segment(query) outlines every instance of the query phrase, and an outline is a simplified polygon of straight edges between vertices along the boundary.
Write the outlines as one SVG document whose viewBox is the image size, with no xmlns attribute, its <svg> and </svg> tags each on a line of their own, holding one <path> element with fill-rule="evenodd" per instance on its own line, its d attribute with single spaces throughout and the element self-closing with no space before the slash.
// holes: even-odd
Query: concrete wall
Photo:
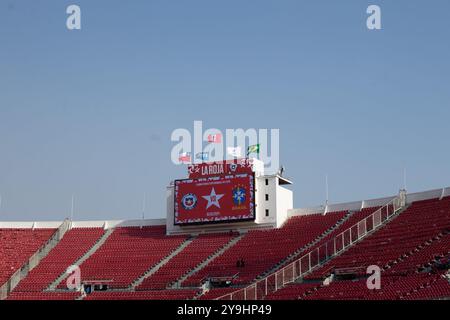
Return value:
<svg viewBox="0 0 450 320">
<path fill-rule="evenodd" d="M 45 222 L 0 222 L 0 228 L 9 229 L 35 229 L 33 228 L 42 229 L 56 229 L 61 225 L 63 221 L 51 221 Z"/>
<path fill-rule="evenodd" d="M 166 219 L 147 219 L 145 220 L 118 220 L 96 221 L 74 221 L 70 223 L 71 228 L 103 228 L 107 229 L 119 227 L 138 227 L 145 226 L 166 225 Z M 55 229 L 59 227 L 63 221 L 46 221 L 42 222 L 0 222 L 0 228 L 7 229 L 33 229 L 31 228 L 40 229 Z"/>
<path fill-rule="evenodd" d="M 277 216 L 276 221 L 277 227 L 280 227 L 288 220 L 289 216 L 288 214 L 289 210 L 293 209 L 293 192 L 287 188 L 280 186 L 277 182 L 276 201 L 276 207 L 277 213 L 276 211 Z M 277 180 L 278 183 L 278 177 Z"/>
<path fill-rule="evenodd" d="M 433 189 L 435 190 L 424 191 L 426 192 L 408 193 L 407 196 L 407 204 L 409 204 L 416 201 L 426 200 L 428 199 L 441 198 L 443 190 L 444 189 Z"/>
<path fill-rule="evenodd" d="M 387 197 L 374 199 L 366 200 L 363 201 L 362 208 L 368 208 L 382 206 L 389 202 L 395 198 L 395 196 L 390 196 L 392 197 Z"/>
<path fill-rule="evenodd" d="M 361 201 L 355 201 L 357 202 L 352 202 L 340 204 L 331 204 L 327 206 L 326 205 L 325 213 L 343 211 L 357 211 L 361 210 L 363 202 Z"/>
<path fill-rule="evenodd" d="M 288 213 L 288 217 L 303 215 L 324 214 L 325 212 L 325 206 L 319 206 L 315 207 L 303 208 L 289 210 Z"/>
<path fill-rule="evenodd" d="M 259 224 L 264 223 L 271 224 L 275 225 L 277 217 L 276 206 L 276 198 L 277 182 L 276 177 L 263 177 L 256 178 L 255 184 L 256 188 L 256 218 L 255 222 Z M 266 201 L 266 193 L 269 197 L 269 201 Z M 269 210 L 269 216 L 266 216 L 266 210 Z M 268 184 L 266 186 L 266 179 Z"/>
<path fill-rule="evenodd" d="M 446 188 L 444 188 L 443 193 L 443 197 L 445 197 L 450 196 L 450 187 Z"/>
</svg>

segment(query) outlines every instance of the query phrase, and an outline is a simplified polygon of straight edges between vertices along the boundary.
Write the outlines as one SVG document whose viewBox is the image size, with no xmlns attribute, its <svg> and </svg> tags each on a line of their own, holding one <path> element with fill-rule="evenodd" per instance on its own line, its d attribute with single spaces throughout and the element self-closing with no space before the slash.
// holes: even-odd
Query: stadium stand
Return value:
<svg viewBox="0 0 450 320">
<path fill-rule="evenodd" d="M 321 214 L 293 215 L 281 228 L 269 228 L 262 230 L 240 230 L 242 234 L 227 232 L 166 236 L 166 226 L 156 225 L 137 227 L 115 226 L 107 230 L 97 227 L 72 227 L 59 242 L 19 284 L 9 296 L 8 300 L 118 300 L 217 299 L 249 285 L 262 276 L 273 273 L 290 262 L 319 247 L 370 215 L 380 207 L 375 206 L 358 210 L 343 210 Z M 437 299 L 450 298 L 450 287 L 448 277 L 450 250 L 450 196 L 438 198 L 425 196 L 421 199 L 412 201 L 389 221 L 359 240 L 352 243 L 337 255 L 326 261 L 304 277 L 265 296 L 266 300 L 286 300 L 290 299 L 323 300 L 329 299 L 342 300 L 396 300 Z M 55 229 L 0 229 L 0 281 L 5 282 L 37 250 L 53 235 Z M 48 286 L 63 275 L 65 270 L 88 252 L 92 251 L 81 265 L 83 283 L 100 283 L 108 285 L 104 290 L 86 294 L 66 290 L 64 281 L 55 290 Z M 366 268 L 371 265 L 380 266 L 382 286 L 380 290 L 368 290 Z M 225 277 L 233 280 L 226 287 L 202 286 L 205 279 Z M 173 286 L 190 274 L 182 284 L 182 289 Z"/>
<path fill-rule="evenodd" d="M 292 285 L 270 295 L 266 299 L 288 298 L 293 299 L 309 299 L 313 300 L 328 299 L 356 300 L 361 299 L 419 299 L 428 293 L 430 298 L 450 297 L 450 286 L 443 276 L 445 268 L 441 271 L 433 270 L 433 261 L 446 257 L 450 252 L 450 198 L 440 199 L 433 199 L 415 202 L 406 210 L 396 218 L 381 229 L 352 247 L 342 254 L 309 275 L 304 279 L 317 282 Z M 366 268 L 370 265 L 379 265 L 382 269 L 382 280 L 383 284 L 381 290 L 368 290 L 365 277 Z M 328 285 L 322 285 L 320 281 L 343 268 L 354 270 L 353 276 L 361 277 L 351 281 L 337 280 Z"/>
<path fill-rule="evenodd" d="M 233 248 L 214 260 L 206 267 L 186 280 L 182 285 L 189 286 L 198 286 L 205 278 L 238 275 L 238 278 L 234 280 L 234 284 L 241 284 L 253 281 L 256 277 L 275 265 L 281 260 L 285 258 L 295 251 L 313 241 L 319 236 L 337 224 L 339 220 L 344 218 L 346 212 L 328 213 L 326 216 L 316 215 L 293 217 L 281 229 L 259 230 L 251 231 L 236 244 Z M 245 266 L 241 267 L 236 266 L 237 261 L 242 258 Z"/>
<path fill-rule="evenodd" d="M 11 275 L 21 268 L 28 258 L 47 242 L 55 231 L 55 229 L 0 229 L 0 286 L 8 280 Z"/>
<path fill-rule="evenodd" d="M 266 296 L 266 300 L 299 300 L 303 298 L 308 292 L 312 292 L 316 290 L 321 286 L 317 283 L 306 283 L 304 284 L 294 284 L 287 286 L 284 288 L 275 292 L 271 293 Z"/>
<path fill-rule="evenodd" d="M 183 250 L 155 273 L 144 280 L 137 290 L 160 289 L 164 289 L 210 256 L 228 243 L 235 237 L 235 234 L 225 233 L 227 234 L 205 234 L 198 237 Z"/>
<path fill-rule="evenodd" d="M 379 230 L 362 241 L 353 246 L 347 251 L 310 275 L 305 278 L 310 279 L 324 278 L 329 275 L 333 269 L 349 267 L 357 267 L 365 270 L 369 265 L 377 265 L 383 268 L 387 268 L 403 255 L 413 255 L 416 250 L 420 250 L 423 245 L 428 241 L 432 241 L 434 237 L 447 231 L 450 226 L 450 197 L 442 200 L 434 199 L 415 202 L 407 209 L 392 221 Z M 428 261 L 422 260 L 422 264 Z"/>
<path fill-rule="evenodd" d="M 198 294 L 198 290 L 183 289 L 181 290 L 160 290 L 138 291 L 113 291 L 105 292 L 97 291 L 86 297 L 85 300 L 191 300 Z"/>
<path fill-rule="evenodd" d="M 136 227 L 131 227 L 117 228 L 100 248 L 87 260 L 80 266 L 82 273 L 82 280 L 89 280 L 93 281 L 97 280 L 108 281 L 108 285 L 112 288 L 128 288 L 134 280 L 139 277 L 173 251 L 189 238 L 185 236 L 165 236 L 165 226 L 151 226 L 142 228 Z"/>
<path fill-rule="evenodd" d="M 42 291 L 48 287 L 50 283 L 60 275 L 81 256 L 94 245 L 104 232 L 104 230 L 100 228 L 75 228 L 70 230 L 58 244 L 40 263 L 36 268 L 32 270 L 26 278 L 14 289 L 16 292 L 35 291 Z"/>
<path fill-rule="evenodd" d="M 47 301 L 52 301 L 71 300 L 75 300 L 82 295 L 78 292 L 13 292 L 8 298 L 8 300 L 23 300 L 23 301 L 27 300 L 34 301 L 38 300 Z"/>
<path fill-rule="evenodd" d="M 335 237 L 349 228 L 353 226 L 358 222 L 368 217 L 374 212 L 380 208 L 378 207 L 368 207 L 370 208 L 365 208 L 355 212 L 352 212 L 349 216 L 342 224 L 338 226 L 332 231 L 326 235 L 316 243 L 312 246 L 307 249 L 309 250 L 300 250 L 297 254 L 293 255 L 281 263 L 277 269 L 277 270 L 285 266 L 290 262 L 291 262 L 300 256 L 304 253 L 308 251 L 313 250 L 322 246 L 326 243 L 330 241 Z"/>
</svg>

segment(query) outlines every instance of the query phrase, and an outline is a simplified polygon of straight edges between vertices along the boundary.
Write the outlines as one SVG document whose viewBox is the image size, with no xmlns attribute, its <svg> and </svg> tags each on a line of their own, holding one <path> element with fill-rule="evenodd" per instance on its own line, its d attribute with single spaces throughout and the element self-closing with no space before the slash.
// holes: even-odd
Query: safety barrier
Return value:
<svg viewBox="0 0 450 320">
<path fill-rule="evenodd" d="M 383 225 L 394 217 L 402 208 L 406 206 L 406 193 L 403 189 L 399 195 L 377 210 L 373 214 L 361 220 L 332 239 L 323 244 L 276 272 L 252 284 L 247 287 L 217 298 L 217 300 L 258 300 L 262 299 L 270 293 L 276 292 L 287 284 L 290 284 L 316 269 L 322 266 L 327 262 L 347 249 L 352 245 L 365 237 L 370 233 L 378 229 Z"/>
</svg>

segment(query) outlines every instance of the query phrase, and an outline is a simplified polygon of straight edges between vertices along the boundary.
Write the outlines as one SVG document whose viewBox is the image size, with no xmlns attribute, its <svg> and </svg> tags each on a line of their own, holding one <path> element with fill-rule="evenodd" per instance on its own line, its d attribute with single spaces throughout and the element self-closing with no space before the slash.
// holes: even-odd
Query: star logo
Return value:
<svg viewBox="0 0 450 320">
<path fill-rule="evenodd" d="M 206 209 L 207 209 L 214 205 L 215 206 L 219 208 L 220 208 L 220 205 L 219 200 L 225 195 L 223 194 L 216 194 L 215 190 L 216 189 L 212 188 L 210 195 L 206 196 L 202 196 L 204 199 L 208 201 L 208 203 Z"/>
</svg>

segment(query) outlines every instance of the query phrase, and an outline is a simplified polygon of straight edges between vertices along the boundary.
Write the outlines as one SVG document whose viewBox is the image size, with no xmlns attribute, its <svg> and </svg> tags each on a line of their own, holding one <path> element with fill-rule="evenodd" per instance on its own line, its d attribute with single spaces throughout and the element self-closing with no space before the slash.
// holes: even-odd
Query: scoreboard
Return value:
<svg viewBox="0 0 450 320">
<path fill-rule="evenodd" d="M 234 222 L 255 220 L 255 177 L 254 172 L 231 175 L 225 175 L 193 179 L 175 180 L 174 187 L 174 221 L 175 225 L 203 224 L 225 222 Z"/>
</svg>

